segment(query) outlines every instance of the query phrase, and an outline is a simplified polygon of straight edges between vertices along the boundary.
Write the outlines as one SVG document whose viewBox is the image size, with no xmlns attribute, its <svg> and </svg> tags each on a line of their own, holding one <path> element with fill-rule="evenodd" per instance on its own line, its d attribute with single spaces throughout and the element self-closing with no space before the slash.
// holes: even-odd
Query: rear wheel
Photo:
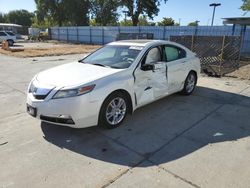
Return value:
<svg viewBox="0 0 250 188">
<path fill-rule="evenodd" d="M 182 92 L 184 95 L 188 95 L 192 94 L 192 93 L 194 90 L 196 86 L 197 81 L 197 77 L 195 73 L 194 72 L 190 72 L 187 77 L 185 81 L 184 87 L 182 91 Z"/>
<path fill-rule="evenodd" d="M 118 92 L 117 93 L 111 94 L 104 102 L 101 108 L 101 110 L 99 118 L 99 125 L 103 126 L 109 129 L 111 129 L 119 127 L 125 118 L 127 114 L 128 110 L 128 100 L 126 96 L 122 93 Z"/>
</svg>

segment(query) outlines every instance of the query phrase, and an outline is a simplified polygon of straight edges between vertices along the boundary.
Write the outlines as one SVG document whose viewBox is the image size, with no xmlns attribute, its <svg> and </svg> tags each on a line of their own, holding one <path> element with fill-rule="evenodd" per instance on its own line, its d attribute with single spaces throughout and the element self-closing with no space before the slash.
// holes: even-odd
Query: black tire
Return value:
<svg viewBox="0 0 250 188">
<path fill-rule="evenodd" d="M 183 90 L 180 92 L 184 95 L 191 95 L 195 89 L 197 82 L 197 74 L 196 76 L 195 72 L 190 72 L 187 77 L 185 81 Z M 190 79 L 194 81 L 193 85 L 192 89 L 189 84 L 190 80 Z"/>
<path fill-rule="evenodd" d="M 129 110 L 129 101 L 125 94 L 124 94 L 120 92 L 115 92 L 106 98 L 102 105 L 99 116 L 98 126 L 104 127 L 108 129 L 113 129 L 119 127 L 125 119 Z M 116 124 L 111 124 L 107 118 L 106 116 L 107 114 L 108 108 L 112 108 L 110 106 L 111 102 L 119 98 L 120 98 L 124 100 L 126 107 L 125 114 L 124 114 L 122 119 Z"/>
<path fill-rule="evenodd" d="M 14 41 L 12 40 L 7 40 L 9 46 L 13 46 L 14 45 Z"/>
</svg>

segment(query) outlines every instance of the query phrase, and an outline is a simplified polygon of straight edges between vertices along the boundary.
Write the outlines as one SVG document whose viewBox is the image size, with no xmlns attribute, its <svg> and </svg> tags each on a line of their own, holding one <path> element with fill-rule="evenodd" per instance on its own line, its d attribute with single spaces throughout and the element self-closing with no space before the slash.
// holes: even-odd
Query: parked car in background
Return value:
<svg viewBox="0 0 250 188">
<path fill-rule="evenodd" d="M 84 58 L 78 62 L 62 65 L 42 72 L 36 75 L 29 84 L 27 95 L 27 112 L 31 115 L 40 119 L 43 121 L 75 128 L 82 128 L 91 126 L 100 125 L 110 128 L 116 128 L 122 123 L 128 113 L 133 113 L 136 109 L 159 99 L 177 92 L 181 92 L 186 95 L 190 95 L 194 91 L 200 71 L 200 61 L 196 54 L 192 52 L 183 46 L 173 42 L 156 40 L 132 40 L 130 41 L 119 41 L 108 44 Z"/>
<path fill-rule="evenodd" d="M 13 46 L 16 41 L 16 36 L 13 32 L 9 31 L 0 31 L 0 42 L 7 41 L 9 45 L 9 46 Z"/>
</svg>

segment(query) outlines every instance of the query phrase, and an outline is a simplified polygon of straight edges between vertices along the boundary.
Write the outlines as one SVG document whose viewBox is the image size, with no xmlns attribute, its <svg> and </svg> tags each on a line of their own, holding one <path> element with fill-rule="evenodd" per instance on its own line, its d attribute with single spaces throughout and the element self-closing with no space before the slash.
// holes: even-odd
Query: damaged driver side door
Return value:
<svg viewBox="0 0 250 188">
<path fill-rule="evenodd" d="M 163 62 L 163 57 L 162 48 L 161 46 L 157 46 L 148 50 L 148 51 L 141 61 L 139 66 L 136 69 L 134 73 L 135 79 L 134 89 L 135 93 L 137 106 L 141 106 L 149 103 L 168 94 L 167 73 L 166 62 Z"/>
</svg>

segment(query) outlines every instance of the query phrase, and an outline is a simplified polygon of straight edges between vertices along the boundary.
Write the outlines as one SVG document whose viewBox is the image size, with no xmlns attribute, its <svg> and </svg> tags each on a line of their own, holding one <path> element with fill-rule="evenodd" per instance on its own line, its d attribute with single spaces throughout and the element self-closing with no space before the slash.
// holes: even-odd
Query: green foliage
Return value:
<svg viewBox="0 0 250 188">
<path fill-rule="evenodd" d="M 7 22 L 6 15 L 0 12 L 0 23 L 6 23 Z"/>
<path fill-rule="evenodd" d="M 120 26 L 133 26 L 133 24 L 132 20 L 128 19 L 130 20 L 125 20 L 127 21 L 124 20 L 120 21 Z"/>
<path fill-rule="evenodd" d="M 95 19 L 90 19 L 89 24 L 91 26 L 98 26 L 98 24 Z"/>
<path fill-rule="evenodd" d="M 243 5 L 241 7 L 242 10 L 245 11 L 250 11 L 250 0 L 243 0 Z"/>
<path fill-rule="evenodd" d="M 165 16 L 161 22 L 158 22 L 158 25 L 161 26 L 171 26 L 175 25 L 175 21 L 171 18 L 167 18 Z"/>
<path fill-rule="evenodd" d="M 69 23 L 67 24 L 79 26 L 85 25 L 89 25 L 89 13 L 90 7 L 91 5 L 89 0 L 62 0 L 60 1 L 65 2 L 64 8 L 66 8 L 65 14 L 66 12 L 67 16 L 66 14 L 66 21 Z"/>
<path fill-rule="evenodd" d="M 198 23 L 200 22 L 197 21 L 196 21 L 189 23 L 188 26 L 198 26 L 199 24 Z"/>
<path fill-rule="evenodd" d="M 120 4 L 120 2 L 116 0 L 92 0 L 91 3 L 91 11 L 95 21 L 95 25 L 100 26 L 113 25 L 117 25 L 118 17 L 117 9 Z"/>
<path fill-rule="evenodd" d="M 6 22 L 18 24 L 24 26 L 31 26 L 32 22 L 32 18 L 34 17 L 34 14 L 30 12 L 29 12 L 26 10 L 15 10 L 11 11 L 7 14 L 3 16 L 4 20 L 2 20 Z"/>
<path fill-rule="evenodd" d="M 37 19 L 37 23 L 40 24 L 46 23 L 46 20 L 51 24 L 54 26 L 57 25 L 61 26 L 64 25 L 88 25 L 89 19 L 88 14 L 90 7 L 90 1 L 88 0 L 35 0 L 37 9 L 36 14 Z"/>
<path fill-rule="evenodd" d="M 142 26 L 150 26 L 150 21 L 149 23 L 146 16 L 140 16 L 139 19 L 139 25 Z"/>
<path fill-rule="evenodd" d="M 140 16 L 138 20 L 138 25 L 141 26 L 155 26 L 155 23 L 153 22 L 149 22 L 146 16 Z M 120 21 L 120 26 L 133 26 L 133 23 L 131 19 L 127 20 L 126 21 L 124 20 Z"/>
<path fill-rule="evenodd" d="M 133 26 L 137 26 L 139 22 L 139 17 L 141 14 L 146 15 L 151 19 L 153 19 L 153 17 L 158 15 L 160 2 L 163 0 L 121 0 L 121 2 L 122 6 L 126 7 L 128 11 L 128 16 L 131 17 L 133 24 Z M 168 0 L 164 0 L 165 3 Z"/>
<path fill-rule="evenodd" d="M 32 27 L 36 28 L 40 28 L 43 29 L 51 27 L 55 25 L 56 24 L 52 23 L 54 22 L 46 18 L 42 21 L 39 22 L 36 16 L 34 18 L 33 16 L 32 23 Z"/>
</svg>

